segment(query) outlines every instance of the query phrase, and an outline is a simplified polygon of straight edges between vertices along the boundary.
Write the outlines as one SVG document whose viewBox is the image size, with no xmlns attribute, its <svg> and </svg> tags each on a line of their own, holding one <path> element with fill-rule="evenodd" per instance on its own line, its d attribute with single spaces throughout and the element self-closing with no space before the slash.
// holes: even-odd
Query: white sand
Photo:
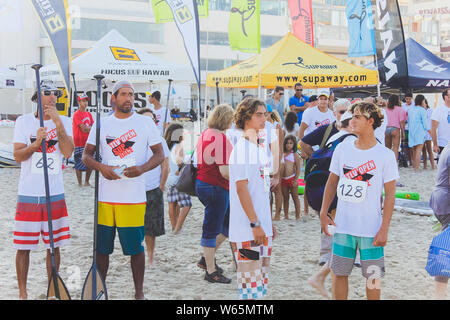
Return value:
<svg viewBox="0 0 450 320">
<path fill-rule="evenodd" d="M 228 241 L 224 243 L 217 253 L 217 262 L 225 271 L 225 275 L 232 278 L 232 284 L 211 284 L 203 280 L 204 272 L 196 266 L 201 251 L 200 242 L 203 218 L 203 207 L 197 198 L 193 198 L 193 206 L 180 235 L 171 235 L 166 203 L 165 219 L 166 235 L 158 237 L 155 256 L 157 268 L 146 267 L 144 293 L 148 299 L 237 299 L 236 275 L 232 270 L 232 257 Z M 382 283 L 382 299 L 432 299 L 434 282 L 425 270 L 428 248 L 434 234 L 427 217 L 395 212 L 391 224 L 388 243 L 385 249 L 386 275 Z M 279 237 L 274 241 L 267 299 L 324 299 L 307 282 L 308 278 L 320 269 L 318 265 L 320 238 L 320 228 L 318 216 L 314 216 L 308 221 L 283 220 L 275 222 Z M 60 274 L 68 287 L 73 299 L 79 299 L 84 279 L 92 263 L 92 237 L 94 188 L 78 188 L 74 171 L 72 166 L 64 171 L 65 191 L 70 220 L 71 236 L 71 245 L 61 249 L 62 260 Z M 0 195 L 2 227 L 0 231 L 0 269 L 3 275 L 0 279 L 0 299 L 17 299 L 18 290 L 15 266 L 15 251 L 12 240 L 19 173 L 20 169 L 0 169 L 0 183 L 2 191 Z M 116 237 L 116 248 L 110 259 L 110 267 L 107 280 L 107 286 L 110 299 L 134 299 L 134 290 L 129 259 L 123 256 L 119 242 Z M 39 251 L 32 252 L 28 280 L 28 299 L 45 299 L 47 284 L 45 265 L 45 252 L 41 242 Z M 428 201 L 435 179 L 435 172 L 429 169 L 416 174 L 410 169 L 400 169 L 400 182 L 406 186 L 399 190 L 419 192 L 423 201 Z M 349 299 L 365 299 L 365 281 L 359 268 L 354 268 L 349 280 Z M 13 128 L 0 128 L 0 142 L 11 143 Z M 331 278 L 326 281 L 327 290 L 331 290 Z M 291 200 L 291 217 L 295 216 Z"/>
</svg>

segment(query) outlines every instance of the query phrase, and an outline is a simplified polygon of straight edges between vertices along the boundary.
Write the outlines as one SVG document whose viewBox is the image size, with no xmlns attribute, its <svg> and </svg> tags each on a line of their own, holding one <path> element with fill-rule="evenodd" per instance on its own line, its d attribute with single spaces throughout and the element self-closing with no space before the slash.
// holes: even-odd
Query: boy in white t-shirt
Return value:
<svg viewBox="0 0 450 320">
<path fill-rule="evenodd" d="M 357 248 L 359 251 L 363 276 L 367 279 L 366 294 L 368 299 L 380 299 L 381 289 L 381 279 L 385 272 L 383 248 L 386 244 L 395 201 L 395 192 L 396 180 L 399 176 L 394 153 L 377 142 L 373 131 L 382 124 L 383 118 L 381 110 L 372 103 L 362 102 L 352 105 L 351 110 L 353 117 L 350 123 L 353 133 L 358 136 L 357 140 L 345 142 L 338 145 L 333 154 L 330 166 L 330 174 L 325 188 L 323 202 L 320 214 L 322 228 L 326 234 L 330 236 L 329 223 L 335 228 L 330 265 L 333 275 L 333 298 L 338 299 L 347 299 L 348 293 L 348 277 L 352 270 Z M 337 192 L 338 200 L 335 222 L 327 216 L 328 209 Z M 384 189 L 386 194 L 383 209 L 380 199 Z"/>
<path fill-rule="evenodd" d="M 319 102 L 318 106 L 309 108 L 304 111 L 299 131 L 299 141 L 305 136 L 320 126 L 330 124 L 336 120 L 333 111 L 328 108 L 328 102 L 329 97 L 327 93 L 321 93 L 319 96 Z"/>
<path fill-rule="evenodd" d="M 130 255 L 136 299 L 144 299 L 143 285 L 145 266 L 145 257 L 143 244 L 144 236 L 144 221 L 146 206 L 146 182 L 144 173 L 157 167 L 165 159 L 159 132 L 154 122 L 151 118 L 132 112 L 132 107 L 134 103 L 134 89 L 130 82 L 121 81 L 116 83 L 113 89 L 113 99 L 116 106 L 114 114 L 101 119 L 99 151 L 102 163 L 96 161 L 93 156 L 96 149 L 96 130 L 91 130 L 88 138 L 83 156 L 83 161 L 86 166 L 101 173 L 99 185 L 98 223 L 97 263 L 102 276 L 106 279 L 109 263 L 109 255 L 113 252 L 115 235 L 117 229 L 124 255 Z M 148 158 L 148 151 L 149 147 L 153 153 L 152 157 Z M 93 128 L 97 127 L 94 123 Z"/>
<path fill-rule="evenodd" d="M 47 272 L 50 278 L 51 271 L 50 266 L 50 255 L 44 175 L 42 163 L 42 140 L 45 139 L 46 149 L 53 234 L 58 236 L 54 236 L 55 259 L 59 270 L 60 252 L 59 247 L 70 244 L 70 236 L 68 215 L 65 200 L 62 167 L 63 157 L 69 158 L 74 150 L 74 145 L 72 137 L 72 124 L 70 118 L 60 116 L 56 108 L 56 100 L 60 95 L 58 88 L 50 81 L 42 81 L 41 86 L 41 99 L 43 111 L 44 127 L 40 127 L 38 112 L 22 115 L 16 120 L 13 139 L 14 149 L 14 158 L 21 166 L 18 190 L 18 196 L 14 229 L 14 246 L 17 250 L 16 259 L 16 268 L 20 299 L 27 299 L 27 292 L 26 288 L 30 257 L 30 251 L 38 249 L 39 237 L 41 233 L 47 250 Z M 37 92 L 32 99 L 35 103 L 37 99 Z"/>
<path fill-rule="evenodd" d="M 238 139 L 230 156 L 229 172 L 230 176 L 230 214 L 229 237 L 237 263 L 237 280 L 240 299 L 255 299 L 263 297 L 267 292 L 267 287 L 272 241 L 276 234 L 275 229 L 272 224 L 270 208 L 270 158 L 265 148 L 258 145 L 258 132 L 264 129 L 266 108 L 263 101 L 250 98 L 242 101 L 237 108 L 235 118 L 237 128 L 243 130 L 243 136 Z"/>
<path fill-rule="evenodd" d="M 450 88 L 446 88 L 442 93 L 442 97 L 444 101 L 444 104 L 437 107 L 433 112 L 431 118 L 432 125 L 431 130 L 431 134 L 433 142 L 433 151 L 440 154 L 444 148 L 450 140 Z"/>
<path fill-rule="evenodd" d="M 153 111 L 156 117 L 156 121 L 155 122 L 158 128 L 160 129 L 161 135 L 163 135 L 164 131 L 167 126 L 171 121 L 170 111 L 160 103 L 161 95 L 160 91 L 155 91 L 150 95 L 149 100 L 150 104 L 153 104 L 149 108 Z"/>
</svg>

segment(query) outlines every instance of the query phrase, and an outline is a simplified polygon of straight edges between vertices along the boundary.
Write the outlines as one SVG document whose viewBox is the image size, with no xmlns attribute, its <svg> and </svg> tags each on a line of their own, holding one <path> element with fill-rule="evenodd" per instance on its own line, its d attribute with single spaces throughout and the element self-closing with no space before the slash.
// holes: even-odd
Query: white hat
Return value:
<svg viewBox="0 0 450 320">
<path fill-rule="evenodd" d="M 320 91 L 319 92 L 317 96 L 319 97 L 322 96 L 327 96 L 325 97 L 329 98 L 329 90 L 323 89 Z"/>
<path fill-rule="evenodd" d="M 340 121 L 340 122 L 344 121 L 348 119 L 352 119 L 353 115 L 348 111 L 347 111 L 341 116 Z"/>
<path fill-rule="evenodd" d="M 119 89 L 124 88 L 130 88 L 134 91 L 133 92 L 135 91 L 133 85 L 128 81 L 118 81 L 120 82 L 116 82 L 113 88 L 112 92 L 113 94 L 117 92 Z"/>
</svg>

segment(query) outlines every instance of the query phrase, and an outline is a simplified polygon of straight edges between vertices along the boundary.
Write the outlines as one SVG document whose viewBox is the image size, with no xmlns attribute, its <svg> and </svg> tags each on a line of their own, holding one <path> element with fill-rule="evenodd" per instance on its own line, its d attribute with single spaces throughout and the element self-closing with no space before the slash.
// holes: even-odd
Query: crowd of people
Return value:
<svg viewBox="0 0 450 320">
<path fill-rule="evenodd" d="M 367 280 L 366 293 L 368 299 L 380 299 L 381 279 L 384 275 L 384 252 L 394 205 L 399 160 L 403 155 L 415 171 L 420 170 L 421 154 L 426 168 L 428 152 L 431 168 L 435 168 L 435 155 L 442 155 L 438 170 L 440 184 L 432 199 L 444 230 L 448 226 L 449 206 L 442 206 L 442 199 L 448 203 L 449 193 L 450 89 L 443 90 L 442 96 L 444 103 L 432 111 L 423 95 L 407 95 L 402 106 L 398 96 L 392 94 L 388 100 L 370 97 L 352 104 L 348 99 L 337 99 L 324 90 L 316 96 L 304 96 L 301 83 L 294 84 L 295 95 L 289 99 L 289 112 L 284 110 L 284 87 L 276 87 L 267 102 L 251 96 L 244 97 L 235 110 L 228 104 L 216 105 L 207 116 L 207 128 L 199 135 L 194 152 L 190 155 L 184 149 L 183 138 L 186 131 L 181 123 L 170 120 L 169 111 L 159 103 L 161 95 L 156 91 L 149 96 L 153 108 L 134 110 L 134 87 L 129 81 L 115 82 L 112 98 L 115 108 L 112 114 L 102 118 L 100 136 L 96 137 L 95 123 L 86 109 L 87 95 L 78 96 L 79 108 L 72 120 L 58 113 L 55 106 L 58 90 L 51 81 L 41 85 L 45 128 L 40 128 L 37 112 L 17 118 L 14 134 L 14 156 L 21 166 L 14 236 L 19 297 L 25 300 L 30 250 L 37 249 L 40 232 L 44 233 L 44 243 L 49 247 L 43 179 L 41 142 L 46 140 L 47 156 L 53 165 L 49 167 L 50 197 L 58 268 L 60 260 L 59 247 L 70 243 L 70 237 L 61 166 L 63 158 L 68 158 L 74 153 L 76 175 L 80 187 L 90 186 L 89 178 L 93 169 L 100 172 L 99 193 L 97 259 L 100 273 L 106 279 L 117 230 L 124 255 L 130 256 L 136 299 L 144 299 L 145 241 L 148 264 L 154 264 L 156 238 L 164 234 L 164 190 L 168 201 L 170 225 L 174 234 L 180 233 L 192 206 L 191 196 L 178 190 L 177 185 L 187 158 L 196 164 L 195 193 L 205 209 L 200 244 L 202 255 L 196 265 L 206 273 L 204 279 L 211 283 L 228 284 L 232 281 L 216 263 L 215 255 L 219 247 L 228 239 L 234 256 L 239 299 L 256 299 L 264 297 L 268 291 L 272 243 L 278 234 L 272 220 L 279 220 L 283 210 L 285 220 L 289 218 L 289 202 L 293 200 L 296 219 L 307 220 L 309 203 L 305 193 L 303 197 L 303 219 L 298 188 L 304 165 L 320 149 L 334 145 L 328 176 L 317 212 L 321 222 L 321 270 L 307 281 L 324 296 L 330 298 L 323 285 L 330 272 L 333 278 L 333 299 L 346 299 L 348 295 L 348 277 L 356 263 Z M 438 277 L 440 291 L 449 278 Z M 100 161 L 96 161 L 95 151 L 99 149 Z M 47 268 L 50 273 L 49 254 L 47 250 Z M 86 174 L 83 184 L 82 171 Z"/>
</svg>

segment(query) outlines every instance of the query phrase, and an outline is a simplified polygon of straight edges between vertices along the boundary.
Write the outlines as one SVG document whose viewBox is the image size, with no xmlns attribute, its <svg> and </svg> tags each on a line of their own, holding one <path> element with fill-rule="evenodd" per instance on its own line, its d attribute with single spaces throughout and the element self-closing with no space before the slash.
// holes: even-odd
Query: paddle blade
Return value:
<svg viewBox="0 0 450 320">
<path fill-rule="evenodd" d="M 102 277 L 97 269 L 95 265 L 91 267 L 91 268 L 85 280 L 83 287 L 81 298 L 83 300 L 108 300 L 107 292 L 105 283 Z"/>
<path fill-rule="evenodd" d="M 47 300 L 71 300 L 70 294 L 69 293 L 63 281 L 57 273 L 55 277 L 53 274 L 50 278 L 50 280 L 47 293 Z M 54 279 L 56 279 L 56 283 L 55 281 Z"/>
</svg>

